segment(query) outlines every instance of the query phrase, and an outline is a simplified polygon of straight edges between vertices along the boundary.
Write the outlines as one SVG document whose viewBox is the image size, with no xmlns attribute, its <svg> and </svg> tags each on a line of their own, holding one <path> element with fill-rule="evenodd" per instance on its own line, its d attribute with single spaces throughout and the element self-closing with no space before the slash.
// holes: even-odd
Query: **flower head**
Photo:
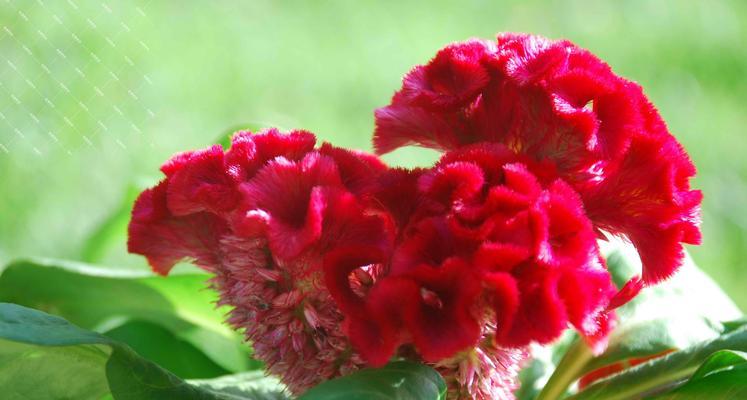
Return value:
<svg viewBox="0 0 747 400">
<path fill-rule="evenodd" d="M 314 135 L 301 131 L 283 134 L 274 129 L 258 133 L 240 132 L 233 137 L 231 148 L 225 152 L 218 146 L 175 156 L 161 168 L 167 178 L 155 187 L 142 193 L 136 203 L 129 229 L 129 251 L 146 256 L 156 272 L 166 274 L 176 262 L 188 259 L 215 275 L 211 283 L 220 293 L 220 302 L 231 306 L 229 322 L 238 329 L 242 329 L 253 344 L 256 357 L 266 362 L 270 372 L 279 375 L 292 391 L 298 392 L 319 382 L 358 368 L 363 362 L 350 348 L 349 342 L 339 327 L 343 317 L 329 296 L 321 278 L 321 260 L 329 249 L 363 244 L 386 252 L 392 240 L 383 217 L 365 212 L 362 201 L 369 185 L 385 167 L 375 157 L 326 145 L 316 148 Z"/>
<path fill-rule="evenodd" d="M 325 278 L 331 294 L 346 317 L 346 330 L 352 342 L 364 358 L 374 365 L 384 364 L 402 345 L 411 344 L 426 362 L 439 362 L 475 346 L 485 334 L 482 328 L 486 323 L 495 328 L 486 335 L 497 345 L 509 348 L 522 348 L 533 342 L 547 343 L 557 338 L 570 322 L 595 345 L 605 335 L 599 332 L 609 329 L 607 308 L 617 292 L 600 256 L 592 223 L 585 215 L 580 197 L 569 185 L 547 173 L 543 166 L 498 144 L 477 144 L 447 152 L 434 168 L 420 173 L 417 180 L 410 179 L 418 204 L 411 215 L 397 226 L 399 240 L 391 256 L 364 249 L 341 249 L 328 254 L 325 263 Z M 365 293 L 356 293 L 346 280 L 352 271 L 373 263 L 387 266 Z"/>
<path fill-rule="evenodd" d="M 670 276 L 682 262 L 681 243 L 700 243 L 699 218 L 700 192 L 689 189 L 689 179 L 696 171 L 683 149 L 669 133 L 657 111 L 646 98 L 640 86 L 614 74 L 609 66 L 589 52 L 567 41 L 552 41 L 535 35 L 503 34 L 495 41 L 472 40 L 447 46 L 426 65 L 415 67 L 404 79 L 403 86 L 393 97 L 390 105 L 377 110 L 374 144 L 380 154 L 411 143 L 447 151 L 480 142 L 502 143 L 512 151 L 552 165 L 557 174 L 581 196 L 585 211 L 597 230 L 624 236 L 636 246 L 643 261 L 643 281 L 650 284 Z"/>
</svg>

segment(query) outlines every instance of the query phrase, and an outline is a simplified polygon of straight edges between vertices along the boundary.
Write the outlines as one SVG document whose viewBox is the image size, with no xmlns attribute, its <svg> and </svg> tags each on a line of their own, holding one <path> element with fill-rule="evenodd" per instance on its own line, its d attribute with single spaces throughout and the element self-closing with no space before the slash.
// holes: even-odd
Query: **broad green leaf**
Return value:
<svg viewBox="0 0 747 400">
<path fill-rule="evenodd" d="M 285 400 L 289 399 L 288 394 L 284 391 L 284 387 L 277 379 L 266 376 L 264 371 L 251 371 L 207 380 L 188 380 L 190 384 L 226 395 L 234 396 L 238 399 L 267 400 Z"/>
<path fill-rule="evenodd" d="M 666 399 L 670 400 L 681 399 L 740 399 L 747 398 L 747 353 L 728 350 L 723 350 L 712 354 L 698 369 L 685 384 L 663 395 L 657 397 L 657 399 Z"/>
<path fill-rule="evenodd" d="M 215 390 L 208 380 L 193 384 L 182 380 L 172 373 L 141 357 L 126 345 L 103 335 L 79 328 L 59 317 L 14 304 L 0 302 L 0 387 L 4 399 L 14 400 L 59 399 L 101 399 L 109 395 L 116 400 L 149 400 L 172 399 L 197 400 L 255 400 L 271 398 L 282 398 L 282 389 L 275 380 L 254 378 L 253 387 L 256 396 L 241 395 L 242 386 L 238 385 L 233 395 L 225 377 L 221 380 L 224 384 Z M 276 392 L 279 397 L 266 397 L 273 395 L 265 391 Z"/>
<path fill-rule="evenodd" d="M 127 344 L 140 355 L 155 362 L 162 367 L 185 379 L 194 378 L 215 377 L 231 373 L 218 365 L 195 346 L 179 337 L 172 332 L 159 325 L 147 321 L 137 320 L 131 320 L 104 333 L 105 336 Z"/>
<path fill-rule="evenodd" d="M 227 310 L 223 308 L 214 309 L 216 294 L 206 288 L 207 274 L 190 274 L 174 275 L 167 278 L 156 276 L 144 271 L 119 270 L 66 261 L 31 259 L 11 263 L 0 276 L 0 301 L 11 302 L 38 309 L 60 316 L 84 328 L 102 332 L 109 331 L 133 319 L 144 321 L 160 326 L 197 348 L 222 368 L 228 371 L 235 372 L 258 368 L 260 364 L 249 357 L 250 347 L 242 343 L 240 337 L 223 323 L 223 317 Z"/>
<path fill-rule="evenodd" d="M 610 336 L 609 345 L 604 354 L 595 358 L 585 366 L 584 372 L 588 372 L 600 367 L 630 358 L 649 356 L 669 350 L 683 349 L 703 341 L 716 338 L 726 329 L 722 322 L 742 317 L 742 313 L 733 302 L 707 275 L 697 268 L 690 257 L 686 256 L 684 264 L 672 278 L 657 285 L 643 289 L 639 295 L 629 303 L 617 310 L 620 321 L 617 327 Z M 607 248 L 607 264 L 618 285 L 640 270 L 640 260 L 632 246 L 613 242 L 613 248 Z"/>
<path fill-rule="evenodd" d="M 92 345 L 83 345 L 59 347 L 42 347 L 0 339 L 0 392 L 5 400 L 50 399 L 99 399 L 109 392 L 104 365 L 109 355 L 107 349 Z M 0 315 L 0 319 L 6 319 L 5 315 Z M 3 325 L 0 321 L 0 330 Z"/>
<path fill-rule="evenodd" d="M 715 372 L 719 372 L 726 369 L 730 369 L 735 366 L 747 363 L 747 353 L 738 351 L 726 350 L 722 350 L 712 354 L 698 369 L 691 377 L 690 381 L 701 379 Z"/>
<path fill-rule="evenodd" d="M 369 369 L 364 369 L 347 376 L 327 381 L 313 388 L 300 396 L 298 400 L 323 400 L 348 399 L 369 400 L 388 399 L 411 400 L 441 400 L 445 399 L 446 387 L 445 382 L 437 372 L 426 365 L 403 361 L 395 361 L 381 368 Z"/>
<path fill-rule="evenodd" d="M 701 366 L 713 353 L 723 350 L 732 350 L 733 354 L 747 351 L 747 326 L 719 337 L 641 364 L 596 382 L 568 399 L 579 400 L 593 399 L 598 400 L 618 400 L 637 398 L 654 394 L 666 388 L 699 372 L 700 379 L 708 379 L 711 375 L 707 371 L 717 371 L 718 367 L 728 363 L 734 363 L 734 357 L 721 355 L 707 364 L 706 369 L 698 371 Z M 724 387 L 724 391 L 719 392 L 719 396 L 728 396 L 731 390 L 744 390 L 747 380 L 732 382 L 731 386 Z M 705 398 L 735 398 L 733 397 L 700 397 Z M 712 372 L 717 375 L 720 373 Z"/>
<path fill-rule="evenodd" d="M 723 322 L 724 330 L 725 328 L 725 333 L 733 331 L 743 326 L 747 325 L 747 318 L 744 317 L 739 319 Z"/>
</svg>

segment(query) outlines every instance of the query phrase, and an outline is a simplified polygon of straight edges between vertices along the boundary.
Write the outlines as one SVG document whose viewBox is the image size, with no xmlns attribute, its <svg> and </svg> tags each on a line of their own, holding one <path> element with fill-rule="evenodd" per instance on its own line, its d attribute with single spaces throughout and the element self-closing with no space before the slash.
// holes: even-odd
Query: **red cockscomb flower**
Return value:
<svg viewBox="0 0 747 400">
<path fill-rule="evenodd" d="M 684 150 L 670 134 L 656 110 L 646 98 L 639 85 L 615 75 L 607 65 L 589 52 L 567 41 L 553 41 L 534 35 L 504 34 L 496 42 L 475 40 L 450 45 L 443 49 L 427 65 L 415 67 L 404 79 L 402 89 L 395 94 L 390 105 L 377 110 L 374 144 L 378 153 L 385 153 L 398 147 L 413 144 L 444 150 L 452 150 L 475 142 L 498 142 L 535 160 L 552 163 L 558 174 L 580 194 L 586 212 L 596 229 L 627 237 L 637 248 L 643 261 L 643 282 L 652 284 L 673 274 L 682 261 L 681 243 L 697 244 L 700 240 L 699 217 L 700 192 L 690 190 L 689 181 L 695 171 Z"/>
<path fill-rule="evenodd" d="M 397 227 L 400 237 L 390 259 L 374 250 L 343 248 L 326 256 L 325 271 L 327 286 L 346 317 L 346 330 L 356 348 L 371 364 L 384 364 L 400 345 L 411 343 L 426 362 L 438 362 L 474 347 L 483 335 L 482 326 L 489 324 L 495 328 L 490 337 L 498 346 L 522 348 L 533 342 L 547 343 L 557 338 L 570 322 L 595 345 L 606 336 L 599 331 L 609 329 L 607 309 L 616 291 L 599 253 L 592 224 L 585 215 L 580 198 L 569 185 L 553 176 L 551 171 L 527 157 L 515 154 L 500 144 L 476 144 L 446 153 L 433 169 L 419 173 L 417 180 L 409 179 L 417 206 Z M 346 278 L 357 268 L 373 264 L 385 264 L 384 272 L 366 293 L 356 293 Z"/>
<path fill-rule="evenodd" d="M 256 357 L 266 362 L 270 372 L 280 376 L 293 392 L 299 392 L 321 381 L 357 369 L 364 361 L 350 349 L 349 342 L 339 327 L 343 318 L 321 281 L 321 259 L 333 246 L 364 245 L 385 251 L 391 246 L 389 231 L 383 217 L 366 213 L 360 201 L 370 185 L 386 167 L 374 157 L 325 145 L 315 150 L 315 136 L 301 130 L 282 135 L 275 129 L 256 134 L 241 131 L 233 137 L 231 148 L 226 152 L 218 146 L 175 156 L 162 167 L 167 179 L 142 193 L 135 205 L 129 229 L 129 251 L 146 256 L 156 273 L 166 274 L 176 262 L 187 259 L 215 274 L 211 284 L 220 292 L 220 302 L 231 306 L 229 323 L 242 330 L 253 345 Z"/>
</svg>

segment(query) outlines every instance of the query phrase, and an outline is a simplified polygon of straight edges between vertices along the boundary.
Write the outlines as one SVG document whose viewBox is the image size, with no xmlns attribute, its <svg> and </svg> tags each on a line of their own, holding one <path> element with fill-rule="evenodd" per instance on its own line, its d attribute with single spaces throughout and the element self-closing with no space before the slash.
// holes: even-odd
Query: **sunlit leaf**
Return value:
<svg viewBox="0 0 747 400">
<path fill-rule="evenodd" d="M 59 317 L 14 304 L 0 302 L 0 388 L 3 398 L 12 400 L 61 399 L 100 399 L 110 394 L 114 400 L 149 400 L 172 399 L 197 400 L 238 400 L 283 399 L 282 387 L 274 379 L 255 376 L 250 390 L 238 381 L 222 378 L 212 385 L 209 380 L 190 384 L 150 361 L 141 357 L 126 345 L 103 335 L 77 327 Z M 233 391 L 228 382 L 237 383 Z"/>
<path fill-rule="evenodd" d="M 599 400 L 612 400 L 633 399 L 652 395 L 668 389 L 673 385 L 696 374 L 699 369 L 704 362 L 709 366 L 699 372 L 700 378 L 695 380 L 707 379 L 711 375 L 706 372 L 727 363 L 734 363 L 734 357 L 721 355 L 716 359 L 707 361 L 713 353 L 723 350 L 731 350 L 731 354 L 741 354 L 735 352 L 747 352 L 747 327 L 744 327 L 716 338 L 644 363 L 616 374 L 592 384 L 569 399 L 578 400 L 594 399 Z M 722 388 L 714 387 L 711 391 L 713 397 L 699 397 L 711 399 L 734 398 L 729 396 L 730 391 L 743 390 L 747 384 L 747 380 L 735 381 L 729 385 Z M 732 377 L 726 376 L 725 380 L 729 381 Z M 696 387 L 702 389 L 701 385 L 696 383 Z"/>
<path fill-rule="evenodd" d="M 197 348 L 218 365 L 228 371 L 235 372 L 258 368 L 260 364 L 250 358 L 250 347 L 242 343 L 240 337 L 222 322 L 226 309 L 215 309 L 216 294 L 206 286 L 208 274 L 190 274 L 174 275 L 167 278 L 155 276 L 147 272 L 113 269 L 66 261 L 37 259 L 12 262 L 0 276 L 0 301 L 11 302 L 38 309 L 60 316 L 84 328 L 102 332 L 108 331 L 134 319 L 158 325 Z"/>
<path fill-rule="evenodd" d="M 265 371 L 252 371 L 204 380 L 189 380 L 188 382 L 193 385 L 226 395 L 233 396 L 237 399 L 266 400 L 287 400 L 289 397 L 282 384 L 275 378 L 266 376 Z"/>
<path fill-rule="evenodd" d="M 381 368 L 364 369 L 347 376 L 324 382 L 308 391 L 298 398 L 301 400 L 316 400 L 353 399 L 366 400 L 389 399 L 412 400 L 441 400 L 445 399 L 446 385 L 441 376 L 433 369 L 423 364 L 401 361 L 395 361 Z"/>
<path fill-rule="evenodd" d="M 140 355 L 155 362 L 183 379 L 194 378 L 215 377 L 231 373 L 205 355 L 199 348 L 181 338 L 172 332 L 157 324 L 141 320 L 131 320 L 113 329 L 105 332 L 103 335 L 127 344 Z"/>
<path fill-rule="evenodd" d="M 657 399 L 679 400 L 690 399 L 738 399 L 747 398 L 747 353 L 728 350 L 723 350 L 712 354 L 698 369 L 686 383 L 672 391 L 658 397 Z"/>
</svg>

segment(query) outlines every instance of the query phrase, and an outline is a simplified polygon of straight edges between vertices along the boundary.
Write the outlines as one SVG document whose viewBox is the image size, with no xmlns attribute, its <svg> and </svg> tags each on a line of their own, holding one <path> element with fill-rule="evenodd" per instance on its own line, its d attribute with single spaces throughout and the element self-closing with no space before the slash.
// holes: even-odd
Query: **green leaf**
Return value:
<svg viewBox="0 0 747 400">
<path fill-rule="evenodd" d="M 66 261 L 39 259 L 31 259 L 12 262 L 0 276 L 0 301 L 11 302 L 38 309 L 60 316 L 84 328 L 102 332 L 109 331 L 131 320 L 143 321 L 160 326 L 201 351 L 223 369 L 233 372 L 238 372 L 261 367 L 260 363 L 250 359 L 250 347 L 242 343 L 241 337 L 223 324 L 223 316 L 227 310 L 223 308 L 215 309 L 216 293 L 206 288 L 207 273 L 174 275 L 167 278 L 156 276 L 144 271 L 119 270 Z M 215 375 L 200 376 L 207 378 Z"/>
<path fill-rule="evenodd" d="M 264 371 L 251 371 L 207 380 L 188 380 L 189 383 L 199 387 L 208 389 L 226 395 L 234 396 L 238 399 L 267 400 L 285 400 L 289 399 L 284 387 L 277 379 L 266 376 Z"/>
<path fill-rule="evenodd" d="M 732 300 L 704 273 L 696 266 L 690 257 L 686 256 L 684 264 L 672 278 L 655 286 L 643 289 L 639 295 L 629 303 L 617 310 L 620 322 L 610 336 L 608 348 L 603 355 L 595 358 L 584 367 L 583 373 L 626 359 L 649 356 L 670 350 L 683 349 L 698 343 L 718 337 L 726 328 L 722 322 L 738 318 L 743 315 Z M 618 286 L 640 270 L 640 260 L 632 246 L 613 243 L 613 248 L 607 250 L 607 264 Z"/>
<path fill-rule="evenodd" d="M 303 394 L 298 400 L 323 400 L 346 399 L 373 400 L 379 399 L 422 400 L 444 400 L 446 391 L 446 385 L 440 374 L 426 365 L 403 361 L 395 361 L 381 368 L 361 370 L 350 375 L 324 382 Z"/>
<path fill-rule="evenodd" d="M 712 354 L 698 369 L 691 377 L 690 381 L 701 379 L 715 372 L 719 372 L 741 364 L 747 363 L 747 353 L 729 350 L 722 350 Z"/>
<path fill-rule="evenodd" d="M 37 346 L 0 339 L 0 391 L 6 400 L 47 399 L 99 399 L 109 391 L 103 366 L 109 354 L 107 350 L 97 346 L 85 345 L 41 348 Z"/>
<path fill-rule="evenodd" d="M 192 384 L 182 380 L 172 373 L 141 357 L 126 345 L 103 335 L 79 328 L 59 317 L 14 304 L 0 302 L 0 389 L 4 399 L 16 400 L 39 399 L 100 399 L 110 394 L 116 400 L 153 400 L 164 399 L 211 400 L 283 398 L 264 392 L 273 391 L 280 397 L 282 389 L 275 380 L 268 378 L 264 380 L 254 377 L 254 391 L 264 397 L 239 395 L 242 389 L 239 385 L 232 395 L 228 384 L 214 389 L 208 381 Z"/>
<path fill-rule="evenodd" d="M 679 400 L 684 399 L 740 399 L 747 398 L 747 353 L 728 350 L 723 350 L 714 353 L 705 361 L 685 384 L 668 393 L 657 397 L 657 399 Z"/>
<path fill-rule="evenodd" d="M 713 382 L 726 383 L 715 377 L 723 367 L 723 373 L 733 370 L 742 370 L 744 362 L 737 363 L 732 355 L 747 351 L 747 327 L 743 327 L 722 336 L 641 364 L 596 382 L 577 394 L 568 398 L 574 400 L 594 399 L 599 400 L 610 400 L 638 398 L 655 394 L 691 376 L 698 375 L 693 382 Z M 731 390 L 744 390 L 747 380 L 731 382 L 723 391 L 718 391 L 719 395 L 728 396 Z M 719 355 L 712 360 L 707 360 L 712 354 L 722 350 L 732 350 L 731 355 Z M 701 384 L 694 384 L 694 391 L 703 389 Z M 732 375 L 726 375 L 725 382 L 730 380 Z M 706 397 L 699 398 L 734 398 L 732 397 Z M 713 380 L 707 380 L 713 375 Z M 706 366 L 700 366 L 705 362 Z"/>
<path fill-rule="evenodd" d="M 726 334 L 727 333 L 733 331 L 743 326 L 747 325 L 747 318 L 744 317 L 739 319 L 723 322 L 724 329 Z"/>
<path fill-rule="evenodd" d="M 105 332 L 105 336 L 127 344 L 140 355 L 155 362 L 183 379 L 194 378 L 215 377 L 231 373 L 218 365 L 195 346 L 179 337 L 172 332 L 159 325 L 147 321 L 137 320 L 131 320 L 113 329 Z"/>
</svg>

